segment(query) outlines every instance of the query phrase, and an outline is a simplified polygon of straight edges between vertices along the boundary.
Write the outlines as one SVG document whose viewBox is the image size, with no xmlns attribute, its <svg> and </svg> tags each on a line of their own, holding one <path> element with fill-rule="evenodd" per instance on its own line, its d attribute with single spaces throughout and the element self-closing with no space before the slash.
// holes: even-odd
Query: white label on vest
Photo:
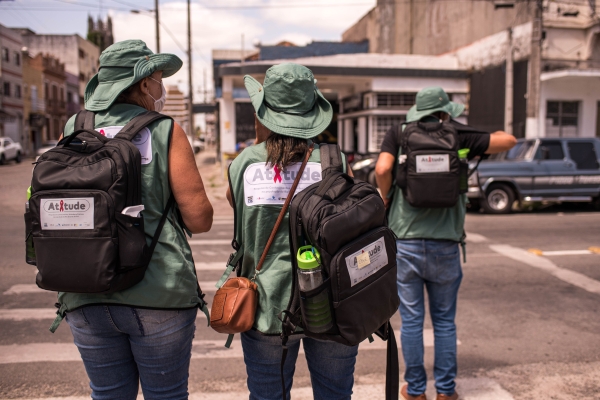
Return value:
<svg viewBox="0 0 600 400">
<path fill-rule="evenodd" d="M 416 165 L 417 173 L 427 173 L 446 172 L 450 172 L 450 163 L 448 154 L 436 154 L 432 155 L 416 155 Z"/>
<path fill-rule="evenodd" d="M 302 163 L 292 164 L 282 171 L 262 162 L 252 164 L 247 167 L 244 173 L 244 191 L 245 203 L 248 206 L 265 205 L 283 205 L 296 177 Z M 312 162 L 308 162 L 302 175 L 295 194 L 298 193 L 312 184 L 321 181 L 321 167 L 320 163 Z"/>
<path fill-rule="evenodd" d="M 40 204 L 40 220 L 42 230 L 69 230 L 94 229 L 94 198 L 89 197 L 87 198 L 65 198 L 41 199 Z"/>
<path fill-rule="evenodd" d="M 346 263 L 350 278 L 351 286 L 354 286 L 367 278 L 388 264 L 388 260 L 384 238 L 382 236 L 380 239 L 366 246 L 362 249 L 351 255 L 345 258 Z"/>
<path fill-rule="evenodd" d="M 141 156 L 141 164 L 143 165 L 148 164 L 152 162 L 152 147 L 151 134 L 149 128 L 144 128 L 132 139 L 132 143 L 137 147 L 140 152 Z M 96 130 L 101 134 L 111 139 L 115 137 L 121 130 L 124 126 L 111 126 L 107 127 L 99 128 Z"/>
</svg>

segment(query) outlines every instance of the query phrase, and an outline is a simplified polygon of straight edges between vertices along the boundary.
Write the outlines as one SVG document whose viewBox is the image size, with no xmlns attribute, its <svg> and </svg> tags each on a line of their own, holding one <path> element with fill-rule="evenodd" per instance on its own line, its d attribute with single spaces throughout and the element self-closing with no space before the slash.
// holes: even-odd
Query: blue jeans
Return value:
<svg viewBox="0 0 600 400">
<path fill-rule="evenodd" d="M 153 310 L 114 305 L 94 305 L 80 308 L 68 313 L 66 318 L 84 363 L 90 382 L 93 399 L 136 399 L 140 381 L 145 399 L 187 399 L 189 368 L 197 308 L 182 310 Z"/>
<path fill-rule="evenodd" d="M 311 380 L 315 400 L 346 400 L 351 398 L 354 381 L 354 370 L 358 346 L 347 346 L 333 342 L 293 336 L 287 341 L 288 353 L 284 368 L 284 374 L 286 390 L 286 398 L 290 400 L 290 392 L 301 340 L 302 340 Z M 241 334 L 241 340 L 248 377 L 247 383 L 250 394 L 250 400 L 282 400 L 280 365 L 282 351 L 281 338 L 277 336 L 265 336 L 255 331 L 249 331 Z"/>
<path fill-rule="evenodd" d="M 431 319 L 434 330 L 435 346 L 434 371 L 437 393 L 452 395 L 455 390 L 455 379 L 457 372 L 457 340 L 455 320 L 458 290 L 462 279 L 459 248 L 457 242 L 438 240 L 397 240 L 398 291 L 400 299 L 400 312 L 402 321 L 401 336 L 402 351 L 406 367 L 405 379 L 408 384 L 408 395 L 419 395 L 426 391 L 427 378 L 424 366 L 423 330 L 425 307 L 424 288 L 427 289 Z"/>
</svg>

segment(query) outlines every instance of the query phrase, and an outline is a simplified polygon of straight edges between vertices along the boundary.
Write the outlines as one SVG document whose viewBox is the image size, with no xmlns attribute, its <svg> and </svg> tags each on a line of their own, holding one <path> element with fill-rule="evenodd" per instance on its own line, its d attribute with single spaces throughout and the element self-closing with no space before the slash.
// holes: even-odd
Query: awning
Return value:
<svg viewBox="0 0 600 400">
<path fill-rule="evenodd" d="M 584 70 L 572 69 L 564 69 L 566 70 L 561 70 L 546 72 L 542 72 L 540 76 L 540 81 L 546 81 L 564 78 L 571 78 L 575 77 L 580 78 L 595 78 L 600 77 L 600 70 L 596 69 L 588 69 Z"/>
<path fill-rule="evenodd" d="M 0 109 L 0 123 L 6 123 L 13 122 L 16 120 L 16 116 L 2 109 Z"/>
</svg>

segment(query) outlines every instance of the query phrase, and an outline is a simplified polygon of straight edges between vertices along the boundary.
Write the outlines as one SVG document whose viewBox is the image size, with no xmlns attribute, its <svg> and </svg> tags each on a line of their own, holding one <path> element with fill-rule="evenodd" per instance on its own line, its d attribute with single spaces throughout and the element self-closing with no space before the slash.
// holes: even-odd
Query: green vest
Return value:
<svg viewBox="0 0 600 400">
<path fill-rule="evenodd" d="M 252 279 L 257 264 L 281 210 L 281 204 L 256 204 L 262 202 L 260 191 L 253 191 L 251 179 L 275 180 L 276 176 L 272 174 L 267 176 L 257 168 L 265 165 L 267 157 L 265 142 L 247 148 L 233 161 L 229 169 L 229 180 L 235 207 L 235 239 L 241 246 L 243 253 L 240 276 Z M 279 334 L 282 330 L 278 314 L 287 308 L 291 295 L 292 271 L 289 236 L 289 213 L 287 213 L 279 229 L 256 281 L 258 288 L 258 305 L 255 317 L 254 328 L 264 334 Z M 317 172 L 314 165 L 308 164 L 304 176 L 310 177 L 315 181 L 320 180 L 320 168 Z M 308 163 L 320 163 L 320 152 L 316 144 Z M 296 175 L 281 171 L 288 183 Z M 288 193 L 279 193 L 278 199 L 285 199 Z M 345 170 L 346 159 L 342 157 Z"/>
<path fill-rule="evenodd" d="M 171 211 L 164 226 L 150 263 L 142 281 L 130 288 L 116 293 L 102 294 L 59 293 L 58 298 L 63 313 L 90 304 L 114 304 L 163 309 L 179 309 L 195 307 L 202 303 L 197 290 L 197 281 L 192 253 L 184 232 L 177 220 L 175 212 Z M 150 244 L 171 193 L 168 174 L 168 161 L 169 139 L 173 122 L 169 119 L 163 119 L 149 125 L 150 136 L 149 141 L 136 145 L 142 154 L 142 201 L 145 208 L 143 215 L 147 243 Z M 142 107 L 126 104 L 115 104 L 109 110 L 96 113 L 95 120 L 95 130 L 115 133 L 120 129 L 111 127 L 122 127 L 134 117 L 146 111 Z M 75 116 L 66 123 L 65 137 L 73 132 Z"/>
<path fill-rule="evenodd" d="M 388 196 L 393 196 L 389 209 L 388 218 L 388 225 L 394 232 L 399 239 L 426 239 L 449 240 L 459 242 L 463 240 L 466 206 L 468 202 L 466 194 L 460 195 L 457 203 L 454 207 L 446 208 L 419 208 L 411 206 L 404 197 L 401 189 L 396 186 L 395 181 Z M 401 153 L 401 148 L 395 161 L 396 163 Z"/>
</svg>

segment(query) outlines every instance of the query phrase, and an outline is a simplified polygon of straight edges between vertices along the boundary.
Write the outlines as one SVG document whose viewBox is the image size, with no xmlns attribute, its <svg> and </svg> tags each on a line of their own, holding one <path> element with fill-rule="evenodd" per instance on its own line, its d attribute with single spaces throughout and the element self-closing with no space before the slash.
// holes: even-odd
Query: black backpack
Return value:
<svg viewBox="0 0 600 400">
<path fill-rule="evenodd" d="M 375 334 L 388 342 L 386 399 L 397 399 L 399 380 L 398 352 L 395 337 L 388 320 L 398 311 L 400 301 L 397 290 L 396 242 L 394 233 L 387 227 L 386 211 L 382 200 L 375 187 L 365 182 L 357 180 L 342 172 L 342 159 L 338 145 L 320 145 L 321 162 L 323 179 L 298 193 L 291 202 L 289 220 L 293 275 L 292 295 L 287 310 L 279 314 L 283 324 L 284 359 L 287 352 L 286 346 L 287 338 L 294 333 L 297 327 L 301 327 L 306 336 L 318 339 L 333 341 L 347 345 L 356 345 Z M 300 291 L 298 281 L 298 266 L 296 257 L 299 247 L 310 244 L 320 253 L 320 263 L 328 276 L 321 286 L 308 292 Z M 312 332 L 306 318 L 311 318 L 303 300 L 319 295 L 324 291 L 328 292 L 330 311 L 334 325 L 326 332 L 318 333 Z M 357 266 L 357 255 L 364 253 L 369 254 L 367 265 Z"/>
<path fill-rule="evenodd" d="M 46 290 L 77 293 L 111 293 L 129 288 L 142 280 L 169 212 L 174 205 L 174 198 L 171 194 L 150 246 L 146 242 L 143 216 L 130 216 L 121 213 L 125 207 L 142 205 L 141 168 L 141 153 L 131 141 L 140 130 L 157 120 L 170 117 L 154 112 L 146 112 L 132 119 L 113 139 L 109 139 L 94 130 L 94 112 L 82 111 L 76 115 L 74 132 L 60 141 L 56 147 L 43 154 L 35 164 L 31 185 L 32 193 L 29 203 L 29 212 L 25 215 L 27 235 L 32 236 L 35 252 L 35 261 L 38 271 L 36 282 L 39 287 Z"/>
<path fill-rule="evenodd" d="M 396 183 L 402 190 L 405 198 L 411 206 L 423 208 L 447 208 L 456 205 L 460 194 L 466 192 L 467 184 L 468 164 L 460 160 L 458 156 L 459 144 L 458 133 L 454 125 L 450 122 L 427 122 L 417 121 L 406 124 L 403 132 L 401 127 L 396 127 L 397 142 L 401 145 L 402 153 L 398 161 L 398 167 L 396 173 Z"/>
</svg>

